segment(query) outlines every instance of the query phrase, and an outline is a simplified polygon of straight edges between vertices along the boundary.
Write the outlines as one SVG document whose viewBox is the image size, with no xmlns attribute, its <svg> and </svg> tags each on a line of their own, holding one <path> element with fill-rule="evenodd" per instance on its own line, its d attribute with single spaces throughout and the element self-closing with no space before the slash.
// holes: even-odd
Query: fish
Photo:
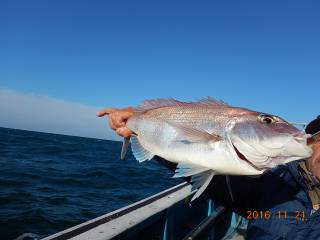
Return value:
<svg viewBox="0 0 320 240">
<path fill-rule="evenodd" d="M 134 133 L 129 137 L 125 138 L 121 154 L 123 159 L 130 142 L 133 155 L 140 162 L 150 160 L 156 155 L 177 164 L 174 177 L 191 177 L 192 189 L 197 190 L 191 201 L 199 197 L 209 184 L 214 175 L 259 175 L 279 165 L 283 165 L 289 162 L 309 157 L 313 154 L 311 149 L 306 143 L 309 135 L 293 126 L 283 119 L 275 115 L 254 111 L 244 108 L 231 106 L 224 102 L 209 97 L 193 102 L 184 102 L 173 99 L 163 99 L 147 100 L 134 109 L 134 114 L 128 119 L 126 126 Z"/>
</svg>

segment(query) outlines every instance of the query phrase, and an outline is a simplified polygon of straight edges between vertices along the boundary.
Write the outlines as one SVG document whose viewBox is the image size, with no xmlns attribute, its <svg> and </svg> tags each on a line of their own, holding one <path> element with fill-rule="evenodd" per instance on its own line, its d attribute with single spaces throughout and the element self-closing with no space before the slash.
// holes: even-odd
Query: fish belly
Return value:
<svg viewBox="0 0 320 240">
<path fill-rule="evenodd" d="M 217 174 L 240 175 L 249 175 L 253 172 L 247 172 L 242 168 L 235 158 L 234 154 L 231 153 L 227 142 L 223 141 L 213 142 L 196 142 L 190 141 L 184 136 L 173 126 L 167 123 L 166 121 L 145 119 L 130 119 L 127 124 L 130 129 L 135 132 L 140 143 L 144 148 L 153 154 L 175 163 L 187 163 L 207 168 L 212 170 Z"/>
</svg>

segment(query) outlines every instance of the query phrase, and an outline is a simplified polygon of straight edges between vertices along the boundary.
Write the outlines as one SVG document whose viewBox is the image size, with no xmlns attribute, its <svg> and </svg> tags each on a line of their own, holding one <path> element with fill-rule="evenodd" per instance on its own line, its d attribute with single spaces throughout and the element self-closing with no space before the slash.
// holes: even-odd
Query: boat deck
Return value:
<svg viewBox="0 0 320 240">
<path fill-rule="evenodd" d="M 195 239 L 238 239 L 236 240 L 244 239 L 243 234 L 245 232 L 246 222 L 241 218 L 221 206 L 217 206 L 210 200 L 202 198 L 196 199 L 190 206 L 190 200 L 194 192 L 191 191 L 191 185 L 186 182 L 176 186 L 130 205 L 63 231 L 44 238 L 46 240 L 64 240 L 68 239 L 81 240 L 85 240 L 89 239 L 96 240 L 119 239 L 161 239 L 165 240 L 178 239 L 186 239 L 190 240 Z"/>
</svg>

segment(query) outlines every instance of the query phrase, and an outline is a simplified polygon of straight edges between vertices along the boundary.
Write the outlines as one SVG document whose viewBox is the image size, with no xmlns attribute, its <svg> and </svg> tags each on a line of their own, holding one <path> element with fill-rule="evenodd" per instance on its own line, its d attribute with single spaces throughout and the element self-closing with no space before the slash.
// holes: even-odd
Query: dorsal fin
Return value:
<svg viewBox="0 0 320 240">
<path fill-rule="evenodd" d="M 146 100 L 141 103 L 135 110 L 138 111 L 145 111 L 149 110 L 163 107 L 176 106 L 189 106 L 187 107 L 194 106 L 199 106 L 204 107 L 202 106 L 213 107 L 230 107 L 229 105 L 222 101 L 217 100 L 209 96 L 210 97 L 200 99 L 200 100 L 192 102 L 184 102 L 176 100 L 172 98 L 166 99 L 160 99 Z"/>
<path fill-rule="evenodd" d="M 203 98 L 193 103 L 195 104 L 208 106 L 223 107 L 230 107 L 226 102 L 219 100 L 216 99 L 210 96 L 209 96 L 205 98 Z"/>
<path fill-rule="evenodd" d="M 156 99 L 146 100 L 141 103 L 136 110 L 140 111 L 144 111 L 148 110 L 153 109 L 164 107 L 173 106 L 183 106 L 185 103 L 174 99 L 172 98 L 168 99 Z"/>
</svg>

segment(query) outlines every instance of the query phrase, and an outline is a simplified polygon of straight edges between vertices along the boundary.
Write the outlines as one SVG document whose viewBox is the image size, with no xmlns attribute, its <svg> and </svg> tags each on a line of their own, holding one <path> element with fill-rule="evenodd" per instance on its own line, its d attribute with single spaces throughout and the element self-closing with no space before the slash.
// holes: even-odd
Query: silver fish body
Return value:
<svg viewBox="0 0 320 240">
<path fill-rule="evenodd" d="M 228 138 L 226 137 L 218 141 L 214 137 L 202 138 L 202 136 L 191 136 L 187 134 L 194 134 L 191 132 L 186 134 L 185 129 L 181 129 L 179 125 L 175 125 L 174 123 L 181 124 L 181 122 L 168 121 L 164 119 L 157 119 L 156 121 L 147 117 L 137 118 L 133 117 L 128 121 L 127 126 L 137 134 L 136 138 L 144 149 L 151 153 L 151 156 L 157 155 L 169 161 L 176 163 L 188 163 L 214 170 L 216 173 L 232 175 L 253 175 L 262 173 L 262 171 L 251 167 L 246 161 L 239 160 Z M 199 135 L 215 131 L 211 128 L 205 128 L 205 124 L 203 124 L 199 131 Z M 142 156 L 134 154 L 137 159 L 141 161 L 147 160 Z M 184 127 L 188 124 L 184 121 Z M 135 154 L 135 149 L 132 150 Z"/>
<path fill-rule="evenodd" d="M 224 103 L 209 98 L 193 103 L 187 103 L 174 100 L 152 100 L 146 101 L 138 108 L 136 112 L 127 122 L 127 127 L 137 135 L 131 139 L 132 150 L 137 160 L 142 161 L 151 159 L 155 154 L 169 161 L 178 163 L 176 177 L 191 176 L 197 178 L 195 185 L 202 189 L 198 195 L 203 191 L 214 174 L 237 175 L 254 175 L 261 174 L 266 170 L 285 163 L 310 156 L 312 151 L 306 144 L 307 135 L 303 133 L 279 117 L 261 113 L 242 108 L 231 107 Z"/>
</svg>

